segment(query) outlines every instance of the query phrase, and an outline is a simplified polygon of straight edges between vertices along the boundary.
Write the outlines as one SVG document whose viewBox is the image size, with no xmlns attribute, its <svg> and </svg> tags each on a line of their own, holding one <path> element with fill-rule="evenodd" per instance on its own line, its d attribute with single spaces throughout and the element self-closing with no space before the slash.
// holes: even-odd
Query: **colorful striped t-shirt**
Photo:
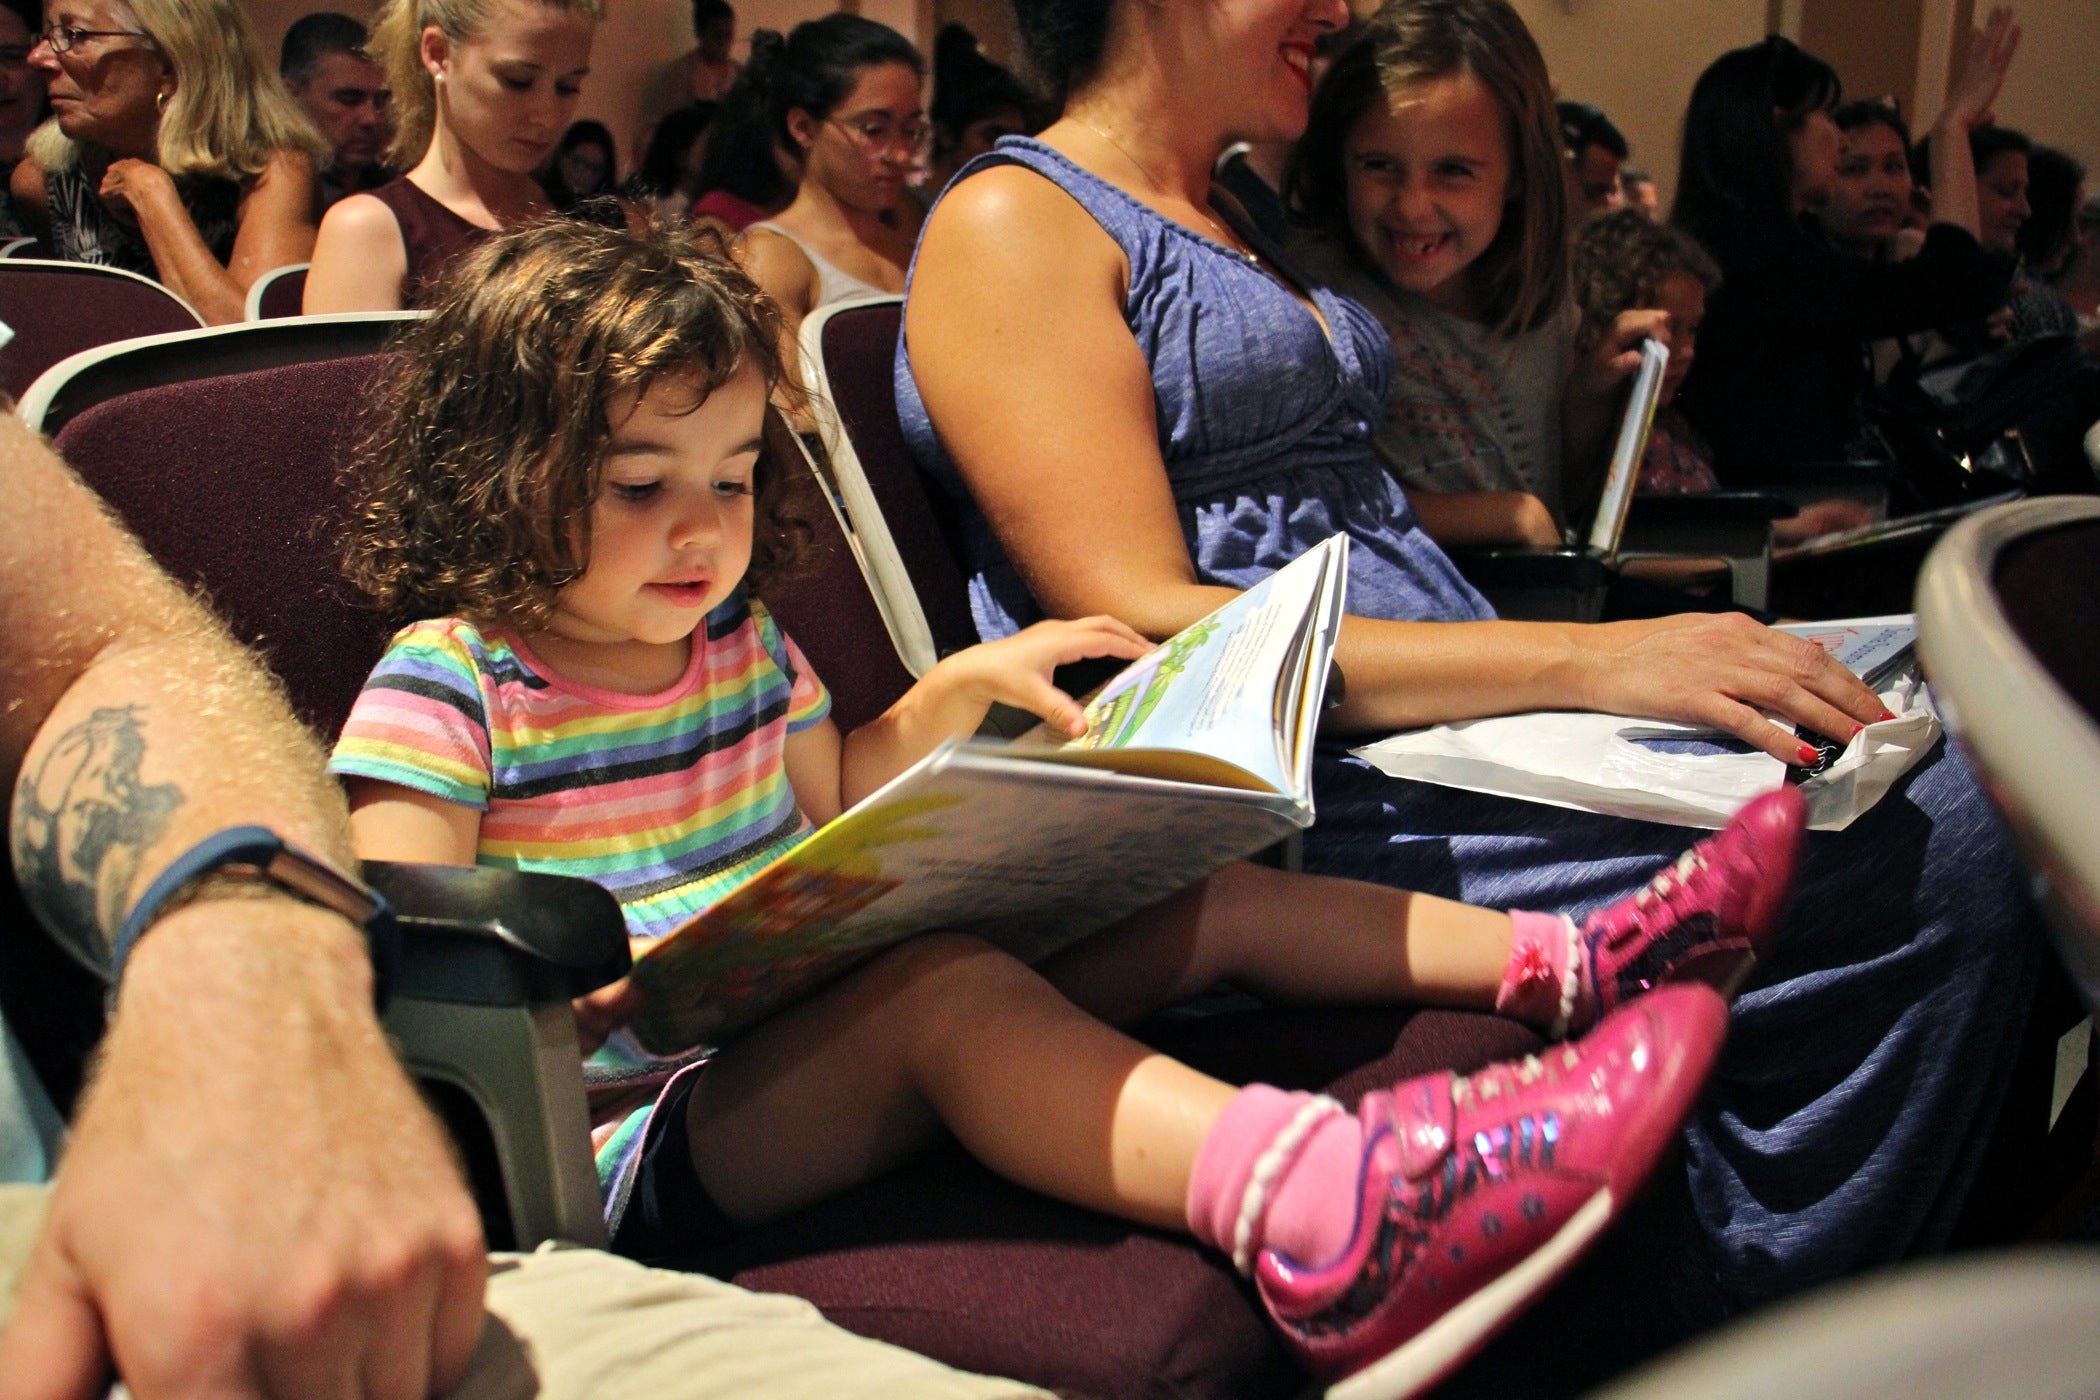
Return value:
<svg viewBox="0 0 2100 1400">
<path fill-rule="evenodd" d="M 737 593 L 706 617 L 685 675 L 667 691 L 640 697 L 578 684 L 555 675 L 515 634 L 453 618 L 414 624 L 397 632 L 353 708 L 331 760 L 331 772 L 385 780 L 483 811 L 477 859 L 481 865 L 579 876 L 597 881 L 619 898 L 633 937 L 667 934 L 803 838 L 812 828 L 797 806 L 784 768 L 785 738 L 824 719 L 830 697 L 802 655 L 762 606 Z"/>
</svg>

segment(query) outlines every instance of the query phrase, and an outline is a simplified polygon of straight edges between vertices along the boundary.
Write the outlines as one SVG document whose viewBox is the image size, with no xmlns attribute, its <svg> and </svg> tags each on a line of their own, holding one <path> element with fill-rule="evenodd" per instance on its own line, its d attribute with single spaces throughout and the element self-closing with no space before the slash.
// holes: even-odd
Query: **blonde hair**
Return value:
<svg viewBox="0 0 2100 1400">
<path fill-rule="evenodd" d="M 386 0 L 372 27 L 369 50 L 385 73 L 390 89 L 394 134 L 387 158 L 403 170 L 421 161 L 433 137 L 436 115 L 435 82 L 421 59 L 421 37 L 425 29 L 434 26 L 455 46 L 481 36 L 499 0 Z M 603 17 L 603 0 L 534 0 L 553 10 L 582 14 L 595 21 Z"/>
<path fill-rule="evenodd" d="M 243 182 L 259 174 L 278 151 L 295 150 L 307 154 L 319 169 L 332 159 L 331 147 L 291 96 L 266 58 L 244 5 L 237 0 L 126 0 L 129 10 L 176 75 L 176 87 L 161 109 L 155 162 L 172 176 L 212 176 Z M 78 145 L 48 122 L 33 135 L 29 154 L 46 171 L 69 167 L 79 158 Z"/>
</svg>

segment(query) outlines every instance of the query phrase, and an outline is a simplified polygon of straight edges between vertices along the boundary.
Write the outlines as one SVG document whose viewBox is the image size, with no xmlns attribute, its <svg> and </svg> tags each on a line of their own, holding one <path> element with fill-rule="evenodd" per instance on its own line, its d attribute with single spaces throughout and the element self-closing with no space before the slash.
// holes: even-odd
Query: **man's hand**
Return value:
<svg viewBox="0 0 2100 1400">
<path fill-rule="evenodd" d="M 203 900 L 166 916 L 137 947 L 104 1055 L 58 1174 L 47 1220 L 0 1348 L 0 1396 L 8 1400 L 91 1400 L 114 1368 L 140 1400 L 185 1396 L 423 1399 L 459 1384 L 480 1335 L 486 1262 L 478 1222 L 441 1132 L 394 1060 L 370 1011 L 370 977 L 356 933 L 340 918 L 281 897 Z"/>
</svg>

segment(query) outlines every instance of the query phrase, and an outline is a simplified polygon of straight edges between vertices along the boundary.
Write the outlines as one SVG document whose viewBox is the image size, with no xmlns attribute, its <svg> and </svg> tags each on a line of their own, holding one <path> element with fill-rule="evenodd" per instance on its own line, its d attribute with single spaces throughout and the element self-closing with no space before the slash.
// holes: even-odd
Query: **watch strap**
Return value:
<svg viewBox="0 0 2100 1400">
<path fill-rule="evenodd" d="M 174 899 L 205 877 L 220 872 L 244 871 L 308 902 L 343 915 L 363 930 L 374 973 L 376 1004 L 384 1009 L 400 954 L 398 925 L 386 900 L 369 885 L 290 843 L 266 827 L 250 825 L 228 828 L 207 837 L 169 863 L 147 887 L 117 933 L 111 947 L 110 985 L 113 991 L 120 984 L 126 964 L 139 939 Z"/>
</svg>

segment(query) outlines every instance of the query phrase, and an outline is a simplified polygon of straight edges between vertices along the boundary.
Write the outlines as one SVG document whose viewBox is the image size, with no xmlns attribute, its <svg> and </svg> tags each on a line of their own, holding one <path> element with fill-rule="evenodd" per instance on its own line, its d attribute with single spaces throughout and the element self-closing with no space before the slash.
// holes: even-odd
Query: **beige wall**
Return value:
<svg viewBox="0 0 2100 1400">
<path fill-rule="evenodd" d="M 2100 190 L 2100 0 L 2035 0 L 2017 9 L 2025 37 L 1997 111 L 2001 121 L 2042 142 L 2067 150 L 2088 168 L 2090 189 Z"/>
<path fill-rule="evenodd" d="M 1538 41 L 1562 98 L 1592 102 L 1605 110 L 1633 146 L 1633 162 L 1656 175 L 1666 208 L 1674 189 L 1683 111 L 1696 77 L 1721 51 L 1758 41 L 1766 32 L 1767 0 L 1513 0 Z"/>
</svg>

